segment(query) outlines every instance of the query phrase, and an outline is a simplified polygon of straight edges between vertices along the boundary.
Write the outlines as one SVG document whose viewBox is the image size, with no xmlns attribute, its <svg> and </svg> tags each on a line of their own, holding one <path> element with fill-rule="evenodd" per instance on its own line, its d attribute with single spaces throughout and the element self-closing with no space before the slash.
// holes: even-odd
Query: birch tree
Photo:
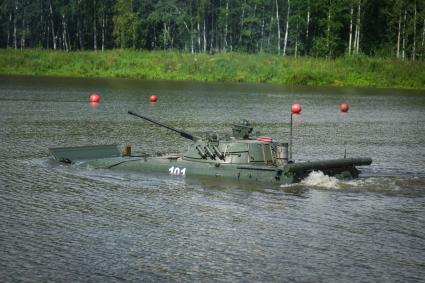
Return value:
<svg viewBox="0 0 425 283">
<path fill-rule="evenodd" d="M 19 1 L 15 0 L 14 18 L 13 25 L 14 23 L 13 32 L 13 38 L 14 48 L 17 49 L 17 23 L 18 7 L 18 2 Z"/>
<path fill-rule="evenodd" d="M 414 2 L 414 12 L 413 21 L 412 26 L 413 24 L 413 38 L 412 55 L 412 61 L 415 61 L 416 57 L 416 33 L 417 15 L 417 5 L 416 0 Z"/>
<path fill-rule="evenodd" d="M 361 0 L 358 0 L 357 7 L 357 13 L 355 30 L 354 43 L 353 50 L 355 54 L 359 54 L 360 42 L 361 23 L 361 10 L 362 4 Z"/>
<path fill-rule="evenodd" d="M 422 58 L 425 59 L 425 16 L 423 21 L 422 36 L 422 40 L 421 44 L 422 52 Z"/>
<path fill-rule="evenodd" d="M 55 31 L 54 15 L 53 12 L 52 0 L 49 0 L 49 9 L 50 15 L 51 31 L 52 35 L 53 49 L 56 50 L 57 48 L 57 42 L 56 44 L 57 39 Z"/>
<path fill-rule="evenodd" d="M 277 54 L 280 55 L 280 51 L 281 47 L 280 48 L 281 38 L 280 24 L 279 15 L 279 11 L 278 0 L 275 0 L 276 6 L 275 4 L 276 12 L 277 30 Z"/>
<path fill-rule="evenodd" d="M 93 0 L 93 47 L 94 51 L 97 51 L 97 0 Z"/>
<path fill-rule="evenodd" d="M 309 37 L 310 21 L 311 7 L 310 0 L 308 0 L 307 3 L 307 9 L 306 24 L 306 28 L 305 45 L 307 46 L 309 42 Z"/>
<path fill-rule="evenodd" d="M 137 17 L 133 10 L 133 5 L 132 0 L 118 0 L 115 4 L 114 8 L 117 14 L 113 17 L 114 25 L 114 30 L 113 34 L 117 45 L 121 48 L 126 48 L 135 47 L 136 42 Z"/>
<path fill-rule="evenodd" d="M 348 51 L 348 55 L 351 55 L 352 45 L 353 26 L 353 19 L 354 9 L 352 1 L 350 4 L 350 21 L 349 34 Z"/>
<path fill-rule="evenodd" d="M 21 36 L 20 45 L 21 51 L 24 47 L 25 49 L 26 39 L 26 33 L 25 16 L 26 18 L 25 9 L 25 3 L 26 2 L 22 1 L 21 24 Z"/>
<path fill-rule="evenodd" d="M 405 59 L 407 35 L 406 37 L 406 31 L 407 13 L 407 8 L 404 8 L 403 24 L 402 33 L 402 53 L 401 58 L 403 62 Z"/>
<path fill-rule="evenodd" d="M 228 30 L 229 13 L 229 0 L 226 1 L 225 16 L 225 21 L 224 38 L 224 43 L 223 50 L 226 51 L 227 51 L 228 44 L 227 40 L 228 34 L 229 28 Z"/>
<path fill-rule="evenodd" d="M 284 40 L 284 45 L 283 56 L 286 56 L 286 52 L 288 40 L 289 24 L 290 8 L 291 8 L 290 4 L 290 0 L 287 0 L 287 9 L 286 24 Z"/>
<path fill-rule="evenodd" d="M 63 10 L 62 15 L 62 36 L 63 48 L 65 51 L 69 51 L 70 49 L 68 43 L 67 30 L 67 26 L 65 17 L 65 13 Z"/>
<path fill-rule="evenodd" d="M 106 35 L 108 27 L 108 20 L 110 16 L 110 12 L 108 12 L 108 6 L 109 8 L 111 4 L 109 2 L 111 1 L 101 1 L 99 13 L 101 18 L 101 51 L 104 52 L 106 43 Z"/>
<path fill-rule="evenodd" d="M 401 34 L 402 21 L 402 17 L 401 10 L 399 13 L 398 28 L 397 42 L 396 53 L 396 57 L 399 58 L 400 58 L 400 50 Z"/>
<path fill-rule="evenodd" d="M 9 12 L 9 20 L 7 26 L 7 33 L 6 48 L 8 48 L 11 46 L 9 45 L 10 39 L 10 29 L 12 21 L 12 12 Z"/>
</svg>

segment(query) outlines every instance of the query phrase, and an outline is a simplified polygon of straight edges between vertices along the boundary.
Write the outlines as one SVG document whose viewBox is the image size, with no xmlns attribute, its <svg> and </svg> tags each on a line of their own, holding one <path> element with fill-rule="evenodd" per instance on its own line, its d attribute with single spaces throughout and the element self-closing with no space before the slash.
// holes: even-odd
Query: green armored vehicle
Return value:
<svg viewBox="0 0 425 283">
<path fill-rule="evenodd" d="M 175 132 L 192 141 L 187 152 L 182 154 L 150 157 L 151 156 L 135 156 L 131 154 L 131 148 L 125 147 L 124 153 L 120 152 L 117 145 L 107 145 L 76 147 L 54 148 L 49 149 L 54 158 L 59 162 L 74 164 L 81 167 L 150 173 L 160 173 L 178 176 L 209 176 L 215 178 L 265 182 L 280 184 L 288 184 L 298 182 L 307 176 L 313 171 L 321 171 L 330 176 L 334 176 L 338 178 L 357 178 L 360 172 L 355 166 L 368 165 L 372 162 L 371 158 L 347 158 L 309 162 L 292 162 L 291 144 L 273 141 L 270 137 L 261 136 L 257 137 L 252 136 L 253 129 L 247 120 L 243 120 L 233 126 L 232 131 L 232 137 L 220 140 L 216 134 L 207 134 L 205 138 L 201 138 L 184 131 L 173 128 L 136 113 L 129 111 L 128 113 Z"/>
</svg>

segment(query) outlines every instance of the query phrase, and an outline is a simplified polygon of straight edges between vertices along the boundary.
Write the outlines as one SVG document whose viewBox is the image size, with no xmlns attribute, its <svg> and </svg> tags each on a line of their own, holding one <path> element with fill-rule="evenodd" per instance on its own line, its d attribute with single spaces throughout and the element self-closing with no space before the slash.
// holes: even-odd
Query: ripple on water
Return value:
<svg viewBox="0 0 425 283">
<path fill-rule="evenodd" d="M 388 96 L 385 91 L 374 90 L 372 94 L 357 90 L 326 89 L 318 93 L 316 89 L 288 89 L 281 86 L 213 84 L 108 80 L 42 79 L 21 78 L 17 80 L 0 78 L 0 249 L 2 253 L 0 276 L 4 281 L 95 281 L 263 281 L 326 282 L 331 281 L 364 282 L 387 281 L 414 282 L 425 278 L 423 260 L 425 256 L 425 220 L 423 132 L 425 97 L 399 93 Z M 130 117 L 125 113 L 130 109 L 144 113 L 167 124 L 199 134 L 205 131 L 216 131 L 220 136 L 228 133 L 232 123 L 240 118 L 250 119 L 257 129 L 277 140 L 287 141 L 289 116 L 290 103 L 293 99 L 302 100 L 306 110 L 294 122 L 294 156 L 299 160 L 341 157 L 346 146 L 349 156 L 358 153 L 373 157 L 374 162 L 358 180 L 339 181 L 317 173 L 302 183 L 283 187 L 186 179 L 174 179 L 163 176 L 117 173 L 101 170 L 84 170 L 51 162 L 47 157 L 49 147 L 113 143 L 134 145 L 135 152 L 173 152 L 185 150 L 187 142 L 166 131 Z M 87 105 L 87 96 L 94 88 L 103 94 L 104 102 L 94 110 Z M 347 115 L 335 115 L 342 96 L 352 107 Z M 159 104 L 144 103 L 142 98 L 154 93 L 162 97 Z"/>
<path fill-rule="evenodd" d="M 342 190 L 346 192 L 367 192 L 382 193 L 386 195 L 402 195 L 416 197 L 421 197 L 425 196 L 425 178 L 416 176 L 391 176 L 369 177 L 362 177 L 357 179 L 347 180 L 341 180 L 331 176 L 326 175 L 320 171 L 313 171 L 303 180 L 297 184 L 282 185 L 281 187 L 286 191 L 296 188 L 300 189 L 305 188 L 336 190 Z"/>
</svg>

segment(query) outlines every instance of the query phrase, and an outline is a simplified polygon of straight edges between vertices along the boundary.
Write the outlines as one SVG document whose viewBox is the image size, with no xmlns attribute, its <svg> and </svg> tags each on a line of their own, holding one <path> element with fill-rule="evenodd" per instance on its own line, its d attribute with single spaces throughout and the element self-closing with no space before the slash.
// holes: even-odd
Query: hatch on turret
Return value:
<svg viewBox="0 0 425 283">
<path fill-rule="evenodd" d="M 242 141 L 234 142 L 235 141 L 220 143 L 220 149 L 225 155 L 225 163 L 233 163 L 240 164 L 244 163 L 267 164 L 273 164 L 274 160 L 273 147 L 273 143 L 265 143 L 252 140 L 246 140 Z"/>
<path fill-rule="evenodd" d="M 272 164 L 273 162 L 273 156 L 271 143 L 251 143 L 253 144 L 249 144 L 249 154 L 250 158 L 249 162 L 261 163 Z"/>
</svg>

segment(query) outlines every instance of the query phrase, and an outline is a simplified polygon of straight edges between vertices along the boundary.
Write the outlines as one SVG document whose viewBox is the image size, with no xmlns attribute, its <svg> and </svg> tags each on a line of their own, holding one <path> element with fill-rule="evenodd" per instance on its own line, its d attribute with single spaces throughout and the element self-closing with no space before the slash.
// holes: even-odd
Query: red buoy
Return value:
<svg viewBox="0 0 425 283">
<path fill-rule="evenodd" d="M 302 109 L 301 105 L 297 103 L 293 104 L 292 103 L 291 110 L 293 114 L 297 114 L 301 113 Z"/>
<path fill-rule="evenodd" d="M 340 111 L 343 112 L 348 112 L 349 108 L 349 105 L 346 103 L 341 103 L 340 106 Z"/>
<path fill-rule="evenodd" d="M 156 95 L 152 95 L 149 97 L 149 101 L 152 102 L 157 102 L 158 99 Z"/>
<path fill-rule="evenodd" d="M 94 93 L 93 92 L 90 96 L 89 100 L 90 102 L 99 103 L 100 101 L 100 96 L 98 94 Z"/>
<path fill-rule="evenodd" d="M 256 139 L 257 141 L 266 142 L 272 142 L 272 137 L 262 136 L 258 136 Z"/>
</svg>

